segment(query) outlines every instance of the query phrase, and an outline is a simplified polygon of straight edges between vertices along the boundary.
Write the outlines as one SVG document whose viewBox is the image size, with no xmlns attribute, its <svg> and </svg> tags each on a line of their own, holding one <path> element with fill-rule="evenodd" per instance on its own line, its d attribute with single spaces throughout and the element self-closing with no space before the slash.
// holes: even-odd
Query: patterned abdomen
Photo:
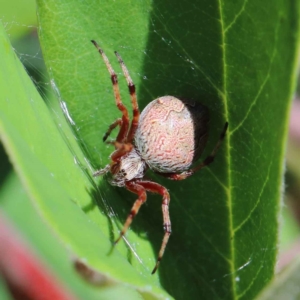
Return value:
<svg viewBox="0 0 300 300">
<path fill-rule="evenodd" d="M 165 96 L 156 99 L 148 104 L 141 114 L 138 128 L 135 135 L 135 145 L 142 158 L 152 170 L 163 173 L 173 173 L 182 171 L 188 169 L 194 161 L 198 159 L 202 152 L 207 140 L 208 134 L 208 109 L 204 106 L 198 103 L 189 101 L 181 100 L 172 96 Z"/>
</svg>

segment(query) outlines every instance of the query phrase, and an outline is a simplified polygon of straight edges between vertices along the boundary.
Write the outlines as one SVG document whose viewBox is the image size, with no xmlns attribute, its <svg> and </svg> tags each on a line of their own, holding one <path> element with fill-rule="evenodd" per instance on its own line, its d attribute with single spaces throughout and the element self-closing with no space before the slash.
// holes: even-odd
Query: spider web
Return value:
<svg viewBox="0 0 300 300">
<path fill-rule="evenodd" d="M 109 205 L 109 198 L 106 197 L 105 192 L 101 192 L 98 186 L 94 182 L 91 176 L 91 174 L 95 171 L 91 165 L 88 155 L 82 155 L 81 151 L 75 147 L 73 140 L 76 139 L 83 148 L 83 150 L 89 149 L 85 146 L 85 141 L 76 135 L 72 130 L 76 131 L 79 129 L 72 117 L 69 111 L 66 103 L 63 99 L 53 77 L 48 75 L 40 46 L 37 33 L 37 27 L 34 25 L 27 25 L 14 21 L 12 22 L 5 22 L 5 27 L 8 33 L 13 27 L 20 26 L 23 28 L 27 28 L 28 33 L 16 40 L 13 44 L 15 52 L 24 66 L 27 72 L 38 91 L 45 102 L 61 135 L 66 143 L 74 158 L 74 163 L 79 166 L 91 181 L 98 192 L 103 204 L 101 207 L 105 207 L 105 214 L 110 217 L 115 226 L 121 230 L 122 226 L 117 220 L 120 220 L 117 210 L 114 210 L 113 205 Z M 143 261 L 136 251 L 134 245 L 131 244 L 124 235 L 123 239 L 133 255 L 141 265 L 143 265 Z M 103 165 L 101 151 L 98 152 L 101 165 Z"/>
</svg>

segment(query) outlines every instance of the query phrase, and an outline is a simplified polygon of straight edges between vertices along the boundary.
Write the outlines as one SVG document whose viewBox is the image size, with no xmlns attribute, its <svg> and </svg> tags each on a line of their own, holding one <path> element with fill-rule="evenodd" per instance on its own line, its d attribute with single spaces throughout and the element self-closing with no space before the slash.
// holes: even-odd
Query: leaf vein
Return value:
<svg viewBox="0 0 300 300">
<path fill-rule="evenodd" d="M 218 254 L 226 261 L 230 263 L 230 259 L 225 256 L 224 255 L 217 247 L 216 249 L 215 243 L 213 243 L 209 237 L 204 233 L 199 225 L 199 222 L 193 218 L 191 216 L 181 204 L 181 201 L 177 201 L 177 203 L 176 204 L 181 207 L 181 211 L 185 213 L 187 218 L 193 223 L 193 225 L 199 232 L 204 238 L 212 247 L 216 252 Z"/>
<path fill-rule="evenodd" d="M 245 8 L 248 2 L 248 0 L 245 0 L 243 4 L 243 5 L 238 13 L 237 13 L 232 21 L 224 30 L 225 33 L 235 24 L 237 20 L 242 14 L 245 10 Z"/>
<path fill-rule="evenodd" d="M 278 22 L 276 30 L 274 48 L 272 53 L 268 70 L 264 80 L 258 91 L 251 104 L 249 108 L 244 117 L 236 127 L 232 129 L 232 130 L 230 133 L 231 135 L 241 127 L 246 120 L 250 114 L 253 108 L 256 104 L 266 84 L 270 78 L 271 68 L 272 68 L 274 59 L 277 53 L 277 49 L 275 45 L 277 44 L 278 35 L 278 31 L 280 22 Z"/>
<path fill-rule="evenodd" d="M 233 229 L 234 234 L 243 227 L 243 226 L 251 217 L 254 211 L 255 211 L 259 204 L 261 200 L 262 196 L 263 193 L 268 181 L 269 181 L 270 169 L 272 164 L 270 164 L 268 168 L 268 171 L 264 182 L 261 190 L 258 196 L 258 198 L 255 204 L 251 210 L 246 218 L 239 224 Z"/>
</svg>

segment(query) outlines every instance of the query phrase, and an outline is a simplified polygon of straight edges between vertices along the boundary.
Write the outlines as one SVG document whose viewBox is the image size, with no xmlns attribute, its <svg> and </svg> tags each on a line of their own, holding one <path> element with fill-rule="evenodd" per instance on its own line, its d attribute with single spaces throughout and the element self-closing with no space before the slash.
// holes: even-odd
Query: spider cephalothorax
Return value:
<svg viewBox="0 0 300 300">
<path fill-rule="evenodd" d="M 155 267 L 152 272 L 153 275 L 158 267 L 164 253 L 171 231 L 171 224 L 169 214 L 169 208 L 170 197 L 166 188 L 155 182 L 143 178 L 148 167 L 156 173 L 173 180 L 183 180 L 213 161 L 214 157 L 224 138 L 228 125 L 227 121 L 216 145 L 211 154 L 197 166 L 191 169 L 192 164 L 198 160 L 206 144 L 208 135 L 208 109 L 200 103 L 184 100 L 171 96 L 164 96 L 156 99 L 149 103 L 140 115 L 133 82 L 125 65 L 119 54 L 115 52 L 128 84 L 133 110 L 133 118 L 131 122 L 126 108 L 121 101 L 117 78 L 117 76 L 103 51 L 96 42 L 92 41 L 101 55 L 111 76 L 117 108 L 122 112 L 122 118 L 118 119 L 111 124 L 103 139 L 105 141 L 113 129 L 119 125 L 120 129 L 115 141 L 109 142 L 115 146 L 115 150 L 111 155 L 111 164 L 100 170 L 95 172 L 94 177 L 108 172 L 112 174 L 111 184 L 124 187 L 138 196 L 126 220 L 123 228 L 115 244 L 120 240 L 127 230 L 141 206 L 146 200 L 146 191 L 160 194 L 163 198 L 162 205 L 164 236 Z"/>
<path fill-rule="evenodd" d="M 146 170 L 147 166 L 145 162 L 138 153 L 134 146 L 130 151 L 121 157 L 120 157 L 119 161 L 115 162 L 110 168 L 110 170 L 113 176 L 111 181 L 110 181 L 112 185 L 116 185 L 121 187 L 126 186 L 126 182 L 134 179 L 143 178 Z"/>
</svg>

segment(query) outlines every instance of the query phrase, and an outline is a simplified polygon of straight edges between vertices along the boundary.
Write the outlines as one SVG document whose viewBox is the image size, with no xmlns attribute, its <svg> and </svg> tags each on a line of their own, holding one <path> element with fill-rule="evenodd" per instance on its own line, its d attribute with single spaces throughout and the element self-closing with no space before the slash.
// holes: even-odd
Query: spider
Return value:
<svg viewBox="0 0 300 300">
<path fill-rule="evenodd" d="M 169 213 L 170 196 L 168 190 L 160 184 L 144 178 L 145 172 L 149 169 L 172 180 L 181 180 L 185 179 L 204 167 L 212 163 L 224 137 L 228 126 L 227 121 L 213 150 L 197 167 L 190 168 L 193 163 L 197 161 L 204 149 L 208 136 L 208 123 L 209 119 L 207 107 L 199 103 L 185 100 L 170 96 L 159 97 L 148 104 L 141 114 L 138 107 L 135 86 L 120 55 L 115 51 L 116 56 L 120 64 L 128 85 L 133 111 L 133 117 L 131 123 L 129 118 L 128 111 L 122 102 L 120 95 L 117 76 L 104 52 L 96 42 L 91 41 L 100 53 L 109 72 L 113 86 L 114 95 L 117 107 L 122 112 L 122 117 L 115 120 L 109 127 L 103 138 L 104 143 L 114 128 L 119 127 L 119 131 L 116 140 L 107 143 L 114 145 L 115 151 L 110 155 L 111 163 L 104 168 L 95 172 L 92 176 L 98 176 L 110 172 L 112 176 L 111 184 L 125 188 L 131 192 L 137 194 L 138 198 L 134 203 L 130 212 L 117 239 L 113 245 L 117 244 L 124 235 L 147 197 L 146 192 L 159 193 L 162 197 L 162 206 L 164 235 L 152 275 L 156 272 L 162 258 L 171 233 L 171 225 Z"/>
</svg>

